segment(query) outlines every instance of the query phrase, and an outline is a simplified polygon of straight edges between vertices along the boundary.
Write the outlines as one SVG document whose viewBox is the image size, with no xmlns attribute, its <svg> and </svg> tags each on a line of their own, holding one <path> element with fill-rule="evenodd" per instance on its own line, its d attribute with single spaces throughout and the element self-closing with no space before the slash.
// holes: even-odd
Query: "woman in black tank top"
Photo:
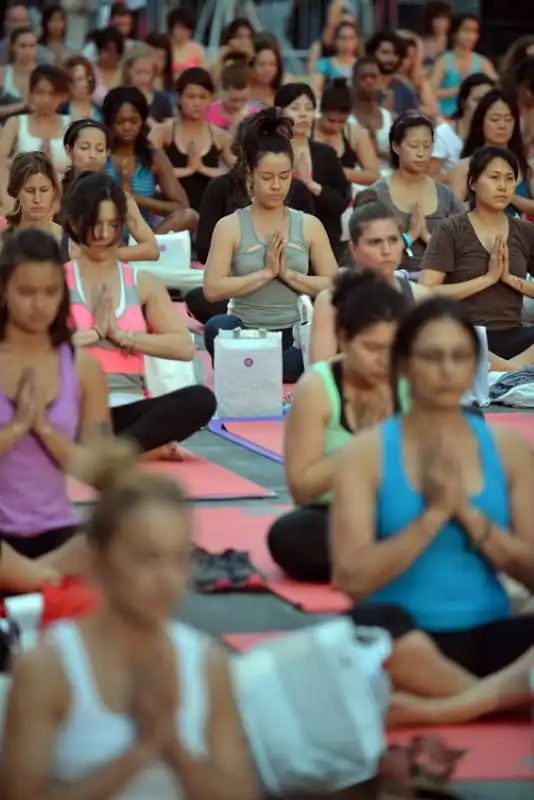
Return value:
<svg viewBox="0 0 534 800">
<path fill-rule="evenodd" d="M 180 112 L 180 118 L 157 127 L 153 131 L 150 138 L 155 146 L 164 150 L 172 165 L 175 174 L 187 195 L 190 207 L 199 212 L 204 193 L 211 179 L 221 174 L 233 165 L 235 160 L 231 153 L 231 137 L 226 131 L 210 126 L 207 122 L 207 113 L 215 91 L 214 85 L 210 75 L 204 68 L 194 67 L 182 72 L 176 84 L 176 91 Z"/>
<path fill-rule="evenodd" d="M 336 151 L 348 180 L 352 184 L 362 186 L 372 185 L 380 176 L 378 156 L 368 133 L 358 123 L 348 122 L 352 107 L 352 96 L 345 78 L 335 78 L 325 89 L 321 98 L 320 115 L 315 125 L 314 140 L 331 145 Z"/>
</svg>

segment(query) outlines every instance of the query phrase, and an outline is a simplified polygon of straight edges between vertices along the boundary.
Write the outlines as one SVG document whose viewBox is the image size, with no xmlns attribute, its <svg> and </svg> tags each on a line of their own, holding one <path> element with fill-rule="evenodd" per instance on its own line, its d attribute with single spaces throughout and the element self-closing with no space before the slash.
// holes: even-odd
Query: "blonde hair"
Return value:
<svg viewBox="0 0 534 800">
<path fill-rule="evenodd" d="M 72 475 L 90 485 L 99 491 L 100 495 L 93 507 L 85 528 L 88 539 L 100 547 L 105 547 L 109 544 L 126 515 L 144 505 L 153 504 L 160 505 L 171 505 L 181 509 L 185 507 L 187 500 L 185 493 L 178 483 L 165 475 L 143 471 L 138 464 L 138 450 L 132 441 L 125 438 L 106 438 L 99 438 L 94 444 L 79 451 L 69 470 Z"/>
<path fill-rule="evenodd" d="M 130 72 L 133 65 L 136 61 L 143 58 L 152 60 L 152 54 L 149 46 L 148 46 L 143 43 L 137 43 L 132 46 L 127 55 L 123 60 L 122 65 L 122 80 L 124 85 L 131 85 L 131 81 Z M 154 62 L 153 66 L 154 76 L 156 76 L 156 65 Z"/>
</svg>

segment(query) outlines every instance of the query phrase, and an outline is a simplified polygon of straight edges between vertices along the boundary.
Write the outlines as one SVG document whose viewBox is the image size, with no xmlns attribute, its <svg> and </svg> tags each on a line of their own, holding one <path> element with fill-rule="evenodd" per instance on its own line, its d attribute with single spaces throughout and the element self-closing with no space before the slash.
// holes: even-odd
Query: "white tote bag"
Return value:
<svg viewBox="0 0 534 800">
<path fill-rule="evenodd" d="M 144 359 L 146 387 L 150 396 L 157 397 L 198 383 L 196 374 L 194 361 L 182 361 L 171 359 L 164 359 L 145 355 Z M 194 335 L 190 334 L 193 341 L 194 343 Z"/>
<path fill-rule="evenodd" d="M 474 380 L 471 388 L 467 394 L 463 399 L 462 403 L 470 405 L 474 404 L 481 408 L 490 405 L 489 391 L 490 387 L 489 378 L 489 351 L 487 337 L 486 328 L 482 326 L 476 326 L 476 330 L 480 341 L 480 355 Z"/>
<path fill-rule="evenodd" d="M 217 414 L 220 418 L 252 418 L 278 416 L 282 414 L 283 375 L 281 333 L 272 331 L 236 329 L 234 330 L 220 330 L 214 342 L 214 384 L 218 407 Z"/>
<path fill-rule="evenodd" d="M 141 261 L 133 263 L 135 267 L 149 272 L 160 278 L 167 288 L 187 290 L 202 285 L 203 279 L 203 270 L 191 268 L 191 238 L 188 230 L 166 234 L 157 234 L 156 239 L 160 253 L 158 261 Z M 128 244 L 132 245 L 136 243 L 131 236 Z"/>
<path fill-rule="evenodd" d="M 391 653 L 391 639 L 384 630 L 372 628 L 356 628 L 349 618 L 339 618 L 271 641 L 243 655 L 236 655 L 231 662 L 235 698 L 254 761 L 266 794 L 275 795 L 297 792 L 333 792 L 367 781 L 376 775 L 380 758 L 386 747 L 384 722 L 389 696 L 390 685 L 382 666 Z"/>
<path fill-rule="evenodd" d="M 304 368 L 307 369 L 309 365 L 309 352 L 313 320 L 313 305 L 311 299 L 308 295 L 301 295 L 298 299 L 298 306 L 300 322 L 295 325 L 293 331 L 295 346 L 301 349 L 303 358 Z"/>
</svg>

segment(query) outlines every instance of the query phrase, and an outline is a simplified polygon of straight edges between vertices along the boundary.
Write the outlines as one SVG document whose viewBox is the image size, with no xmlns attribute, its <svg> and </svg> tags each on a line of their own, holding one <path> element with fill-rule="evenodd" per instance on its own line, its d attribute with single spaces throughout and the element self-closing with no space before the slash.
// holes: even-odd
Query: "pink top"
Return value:
<svg viewBox="0 0 534 800">
<path fill-rule="evenodd" d="M 221 101 L 213 101 L 208 108 L 207 115 L 207 123 L 228 131 L 232 125 L 232 124 L 228 117 L 224 114 Z M 259 105 L 251 102 L 246 104 L 243 116 L 247 116 L 256 112 L 260 109 Z"/>
</svg>

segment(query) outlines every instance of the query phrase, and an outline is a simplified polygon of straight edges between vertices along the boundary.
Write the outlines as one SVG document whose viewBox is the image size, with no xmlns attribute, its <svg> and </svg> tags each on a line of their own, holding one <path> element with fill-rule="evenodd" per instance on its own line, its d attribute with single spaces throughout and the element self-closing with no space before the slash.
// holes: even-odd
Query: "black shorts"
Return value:
<svg viewBox="0 0 534 800">
<path fill-rule="evenodd" d="M 487 337 L 489 350 L 496 355 L 504 359 L 512 359 L 523 352 L 534 344 L 534 326 L 526 326 L 500 330 L 487 330 Z"/>
<path fill-rule="evenodd" d="M 0 540 L 10 546 L 22 556 L 33 560 L 41 557 L 59 548 L 75 535 L 79 530 L 79 526 L 66 526 L 64 527 L 43 532 L 33 536 L 20 536 L 4 534 L 0 532 Z"/>
</svg>

